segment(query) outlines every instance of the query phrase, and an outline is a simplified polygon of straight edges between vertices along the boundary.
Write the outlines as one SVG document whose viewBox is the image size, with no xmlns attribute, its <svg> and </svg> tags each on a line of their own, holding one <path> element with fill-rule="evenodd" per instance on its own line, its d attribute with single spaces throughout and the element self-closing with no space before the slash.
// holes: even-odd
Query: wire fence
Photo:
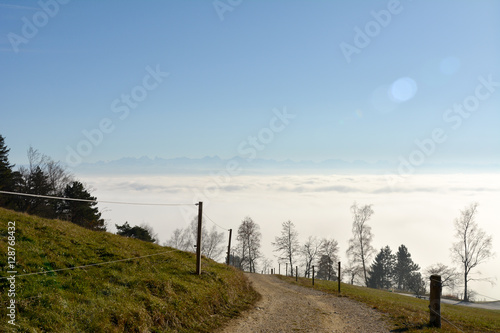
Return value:
<svg viewBox="0 0 500 333">
<path fill-rule="evenodd" d="M 16 195 L 21 196 L 34 197 L 39 198 L 60 200 L 69 201 L 75 201 L 93 203 L 100 203 L 115 204 L 130 205 L 153 206 L 192 206 L 197 204 L 191 203 L 149 203 L 127 202 L 113 201 L 101 200 L 77 199 L 79 198 L 62 197 L 41 195 L 25 193 L 18 192 L 0 191 L 0 194 Z"/>
<path fill-rule="evenodd" d="M 500 300 L 489 296 L 485 295 L 475 292 L 475 294 L 480 296 L 485 297 L 492 300 L 491 302 L 500 302 Z"/>
<path fill-rule="evenodd" d="M 73 201 L 91 203 L 101 203 L 125 205 L 144 206 L 195 206 L 200 203 L 159 203 L 137 202 L 116 201 L 106 200 L 94 200 L 75 198 L 33 194 L 31 193 L 14 192 L 10 191 L 0 191 L 0 194 L 38 198 L 45 199 L 49 199 L 67 201 Z M 176 249 L 174 250 L 141 256 L 140 256 L 109 261 L 78 266 L 46 271 L 35 272 L 23 274 L 15 274 L 16 278 L 50 273 L 86 268 L 121 262 L 123 262 L 165 254 L 181 250 Z M 219 228 L 228 231 L 229 229 L 222 226 L 205 213 L 202 214 L 212 223 Z M 7 277 L 0 277 L 0 280 L 9 278 Z"/>
<path fill-rule="evenodd" d="M 16 274 L 15 276 L 16 278 L 21 277 L 36 275 L 65 271 L 85 268 L 98 266 L 110 264 L 114 263 L 123 262 L 150 257 L 161 255 L 174 252 L 181 251 L 179 250 L 171 250 L 169 251 L 152 254 L 134 257 L 103 262 L 84 265 L 64 268 L 46 271 L 42 271 L 30 273 L 22 274 Z M 0 277 L 0 280 L 9 278 L 7 277 Z"/>
<path fill-rule="evenodd" d="M 203 213 L 203 217 L 204 216 L 211 222 L 216 226 L 223 230 L 228 231 L 229 231 L 229 228 L 223 227 L 217 223 L 212 219 L 205 213 Z"/>
<path fill-rule="evenodd" d="M 437 315 L 444 321 L 455 328 L 459 331 L 462 332 L 466 332 L 464 331 L 450 321 L 444 317 L 439 313 L 437 312 L 429 306 L 430 311 Z"/>
</svg>

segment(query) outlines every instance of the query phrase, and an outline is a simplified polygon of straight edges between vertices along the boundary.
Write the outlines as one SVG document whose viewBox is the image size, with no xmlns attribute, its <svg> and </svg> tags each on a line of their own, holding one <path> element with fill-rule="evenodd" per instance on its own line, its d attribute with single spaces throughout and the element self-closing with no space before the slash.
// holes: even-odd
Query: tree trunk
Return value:
<svg viewBox="0 0 500 333">
<path fill-rule="evenodd" d="M 362 264 L 364 276 L 365 282 L 365 286 L 368 286 L 368 282 L 367 278 L 365 262 L 364 251 L 362 235 L 362 233 L 360 230 L 360 236 L 359 234 L 360 240 L 360 247 Z"/>
<path fill-rule="evenodd" d="M 468 280 L 467 282 L 468 278 L 467 275 L 468 275 L 466 271 L 464 274 L 464 295 L 463 300 L 467 302 L 469 301 L 468 290 L 468 286 L 467 284 Z"/>
</svg>

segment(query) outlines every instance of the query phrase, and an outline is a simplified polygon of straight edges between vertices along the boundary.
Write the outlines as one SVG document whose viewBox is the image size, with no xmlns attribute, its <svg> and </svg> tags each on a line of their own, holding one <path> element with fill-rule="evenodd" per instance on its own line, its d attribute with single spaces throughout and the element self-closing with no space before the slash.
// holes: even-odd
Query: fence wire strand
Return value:
<svg viewBox="0 0 500 333">
<path fill-rule="evenodd" d="M 475 292 L 477 295 L 485 297 L 490 299 L 494 301 L 491 302 L 500 302 L 500 300 L 486 295 L 480 294 L 476 292 Z"/>
<path fill-rule="evenodd" d="M 205 213 L 203 213 L 204 216 L 215 225 L 221 229 L 228 231 L 229 231 L 229 228 L 227 228 L 223 227 L 218 224 L 213 220 Z"/>
<path fill-rule="evenodd" d="M 435 314 L 437 315 L 446 322 L 450 325 L 452 326 L 461 332 L 465 332 L 464 333 L 466 332 L 464 331 L 458 327 L 450 321 L 445 318 L 439 313 L 437 312 L 429 306 L 430 311 L 431 311 Z"/>
<path fill-rule="evenodd" d="M 33 194 L 16 192 L 0 191 L 0 194 L 4 194 L 24 196 L 40 198 L 53 199 L 58 200 L 77 201 L 81 202 L 100 203 L 131 205 L 155 206 L 191 206 L 196 204 L 190 203 L 148 203 L 126 202 L 115 201 L 95 200 L 83 199 L 63 197 L 51 196 Z"/>
<path fill-rule="evenodd" d="M 97 266 L 127 261 L 149 257 L 156 256 L 173 252 L 179 251 L 181 250 L 173 250 L 169 251 L 163 252 L 141 256 L 122 259 L 104 262 L 91 264 L 72 267 L 63 268 L 54 270 L 37 272 L 22 274 L 16 274 L 14 275 L 16 278 L 26 276 L 37 275 L 51 273 L 78 269 Z M 6 279 L 9 277 L 0 277 L 0 279 Z"/>
</svg>

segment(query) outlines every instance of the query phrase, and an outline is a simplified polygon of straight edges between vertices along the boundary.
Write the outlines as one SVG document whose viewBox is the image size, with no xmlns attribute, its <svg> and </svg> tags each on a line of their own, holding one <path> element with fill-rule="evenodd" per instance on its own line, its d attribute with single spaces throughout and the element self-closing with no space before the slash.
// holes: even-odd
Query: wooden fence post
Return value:
<svg viewBox="0 0 500 333">
<path fill-rule="evenodd" d="M 230 265 L 230 257 L 231 241 L 232 233 L 232 229 L 229 229 L 229 238 L 227 254 L 227 265 Z"/>
<path fill-rule="evenodd" d="M 296 283 L 298 280 L 298 266 L 296 266 L 296 272 L 295 270 L 296 279 Z"/>
<path fill-rule="evenodd" d="M 339 260 L 338 265 L 338 292 L 340 295 L 341 289 L 341 263 Z"/>
<path fill-rule="evenodd" d="M 431 275 L 430 280 L 431 280 L 430 285 L 430 302 L 429 306 L 430 312 L 430 323 L 429 323 L 431 327 L 441 328 L 441 324 L 440 301 L 442 288 L 441 281 L 441 276 L 437 275 Z"/>
<path fill-rule="evenodd" d="M 202 245 L 201 247 L 202 237 L 202 222 L 203 206 L 203 202 L 199 202 L 198 205 L 199 210 L 198 211 L 198 221 L 197 238 L 196 259 L 196 274 L 199 275 L 201 274 L 201 251 Z"/>
<path fill-rule="evenodd" d="M 313 264 L 312 269 L 312 285 L 314 286 L 315 271 L 315 267 Z"/>
</svg>

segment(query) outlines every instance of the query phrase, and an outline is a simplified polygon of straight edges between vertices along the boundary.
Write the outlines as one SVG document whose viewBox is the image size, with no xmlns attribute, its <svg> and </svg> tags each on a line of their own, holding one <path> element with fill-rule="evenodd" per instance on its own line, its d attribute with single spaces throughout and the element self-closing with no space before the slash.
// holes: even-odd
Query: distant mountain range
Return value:
<svg viewBox="0 0 500 333">
<path fill-rule="evenodd" d="M 151 158 L 145 156 L 139 158 L 127 157 L 110 161 L 101 161 L 93 163 L 83 163 L 72 170 L 80 173 L 121 174 L 208 174 L 220 172 L 237 173 L 233 170 L 239 170 L 238 174 L 267 174 L 316 173 L 374 173 L 387 174 L 422 172 L 496 172 L 500 171 L 500 164 L 448 164 L 424 163 L 419 166 L 413 166 L 409 162 L 393 161 L 385 161 L 369 162 L 356 160 L 352 162 L 338 159 L 331 159 L 319 162 L 309 161 L 302 161 L 263 159 L 254 159 L 250 160 L 240 157 L 236 157 L 229 159 L 223 159 L 217 156 L 209 156 L 202 158 L 188 158 L 184 157 L 168 159 L 156 157 Z"/>
</svg>

